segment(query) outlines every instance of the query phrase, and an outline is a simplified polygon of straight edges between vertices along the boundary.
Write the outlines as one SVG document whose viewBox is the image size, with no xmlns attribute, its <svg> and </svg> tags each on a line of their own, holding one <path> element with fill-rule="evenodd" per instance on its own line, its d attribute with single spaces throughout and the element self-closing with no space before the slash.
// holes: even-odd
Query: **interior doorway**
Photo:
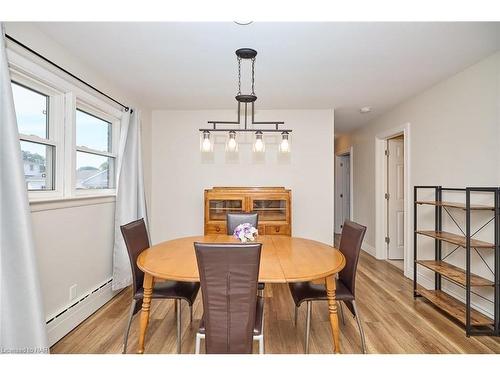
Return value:
<svg viewBox="0 0 500 375">
<path fill-rule="evenodd" d="M 385 240 L 387 247 L 387 259 L 403 271 L 404 265 L 404 232 L 405 224 L 404 219 L 405 215 L 404 200 L 404 136 L 402 134 L 386 140 L 386 178 L 387 176 L 385 197 L 387 202 L 386 205 L 386 236 Z"/>
<path fill-rule="evenodd" d="M 377 259 L 384 259 L 403 269 L 405 276 L 411 277 L 413 267 L 410 242 L 412 238 L 410 215 L 412 208 L 410 196 L 411 177 L 409 168 L 410 162 L 410 124 L 406 123 L 395 128 L 382 132 L 375 137 L 375 173 L 376 177 L 375 196 L 376 215 L 375 230 L 375 239 L 376 245 L 375 254 Z"/>
<path fill-rule="evenodd" d="M 335 209 L 334 232 L 338 236 L 342 231 L 343 223 L 347 220 L 351 220 L 352 204 L 352 148 L 348 152 L 336 155 L 335 160 Z"/>
</svg>

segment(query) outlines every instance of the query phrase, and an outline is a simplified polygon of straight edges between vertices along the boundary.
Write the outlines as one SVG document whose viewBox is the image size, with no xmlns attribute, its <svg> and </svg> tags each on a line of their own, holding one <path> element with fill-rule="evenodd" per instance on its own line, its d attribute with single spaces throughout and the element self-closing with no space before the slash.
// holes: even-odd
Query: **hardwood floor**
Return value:
<svg viewBox="0 0 500 375">
<path fill-rule="evenodd" d="M 402 260 L 393 260 L 387 259 L 386 261 L 395 267 L 401 270 L 402 272 L 404 269 L 404 261 Z"/>
<path fill-rule="evenodd" d="M 362 251 L 358 270 L 357 287 L 358 306 L 365 331 L 368 353 L 500 353 L 500 338 L 484 337 L 466 337 L 462 327 L 421 299 L 413 300 L 411 280 L 405 278 L 400 270 L 387 262 L 377 260 Z M 126 289 L 51 348 L 51 353 L 121 353 L 124 329 L 132 291 Z M 265 353 L 303 353 L 303 344 L 305 324 L 305 303 L 299 310 L 298 328 L 293 325 L 293 305 L 287 285 L 274 285 L 266 284 L 265 324 Z M 174 306 L 173 301 L 159 301 L 153 300 L 150 321 L 146 342 L 145 353 L 176 353 L 176 336 Z M 311 328 L 310 353 L 332 353 L 332 342 L 326 302 L 314 302 Z M 189 325 L 189 312 L 187 304 L 183 303 L 182 353 L 193 353 L 195 333 L 202 314 L 200 295 L 195 303 L 193 324 Z M 341 345 L 343 353 L 361 353 L 358 329 L 348 310 L 344 308 L 346 325 L 341 325 Z M 129 338 L 128 353 L 135 353 L 137 348 L 138 326 L 138 314 L 134 317 Z M 257 353 L 257 344 L 253 350 Z"/>
</svg>

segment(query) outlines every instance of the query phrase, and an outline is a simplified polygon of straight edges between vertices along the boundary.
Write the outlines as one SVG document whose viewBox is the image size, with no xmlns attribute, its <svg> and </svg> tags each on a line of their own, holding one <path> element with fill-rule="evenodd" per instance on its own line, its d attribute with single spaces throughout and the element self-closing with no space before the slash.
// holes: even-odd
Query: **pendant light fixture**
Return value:
<svg viewBox="0 0 500 375">
<path fill-rule="evenodd" d="M 265 144 L 263 140 L 263 135 L 262 131 L 257 131 L 255 134 L 255 141 L 253 147 L 253 151 L 259 153 L 265 152 Z"/>
<path fill-rule="evenodd" d="M 284 131 L 281 136 L 282 136 L 282 138 L 279 147 L 279 151 L 282 153 L 290 153 L 290 138 L 289 140 L 290 135 L 288 132 Z"/>
<path fill-rule="evenodd" d="M 229 131 L 228 136 L 228 138 L 226 144 L 226 151 L 229 152 L 237 152 L 238 150 L 238 144 L 236 138 L 236 132 L 234 131 Z"/>
<path fill-rule="evenodd" d="M 236 137 L 237 132 L 251 132 L 255 133 L 255 140 L 253 148 L 254 152 L 265 152 L 265 144 L 263 138 L 263 133 L 281 133 L 281 142 L 278 150 L 285 153 L 290 152 L 289 137 L 292 130 L 288 129 L 280 129 L 279 126 L 284 125 L 284 121 L 255 121 L 255 102 L 258 98 L 255 94 L 255 63 L 257 51 L 250 48 L 241 48 L 236 51 L 238 66 L 238 91 L 235 97 L 237 104 L 237 121 L 207 121 L 213 127 L 198 129 L 202 134 L 201 148 L 202 152 L 211 152 L 213 149 L 213 143 L 210 138 L 211 132 L 228 132 L 228 137 L 226 143 L 226 152 L 236 152 L 238 149 L 238 143 Z M 241 67 L 243 61 L 251 61 L 251 94 L 242 94 L 241 89 Z M 244 111 L 243 115 L 244 119 L 243 123 L 243 127 L 237 127 L 221 129 L 216 126 L 221 125 L 242 125 L 241 117 L 242 115 L 242 105 Z M 248 109 L 249 103 L 251 106 L 251 121 L 248 125 Z M 261 125 L 273 125 L 263 129 Z M 249 124 L 257 127 L 248 128 Z"/>
<path fill-rule="evenodd" d="M 203 131 L 200 138 L 200 147 L 201 151 L 205 153 L 212 152 L 213 150 L 213 145 L 210 138 L 210 132 L 208 131 Z"/>
</svg>

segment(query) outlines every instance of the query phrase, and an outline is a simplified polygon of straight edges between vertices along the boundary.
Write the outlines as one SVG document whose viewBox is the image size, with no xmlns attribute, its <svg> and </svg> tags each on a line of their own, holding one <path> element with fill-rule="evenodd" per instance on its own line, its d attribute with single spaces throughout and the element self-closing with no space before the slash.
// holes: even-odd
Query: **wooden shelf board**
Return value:
<svg viewBox="0 0 500 375">
<path fill-rule="evenodd" d="M 465 325 L 466 305 L 445 292 L 438 290 L 428 290 L 418 285 L 417 289 L 417 293 L 424 297 L 434 305 Z M 492 325 L 493 323 L 492 319 L 473 309 L 471 309 L 471 325 L 476 326 Z"/>
<path fill-rule="evenodd" d="M 240 211 L 243 209 L 241 208 L 222 208 L 213 207 L 209 208 L 209 210 L 213 210 L 228 211 L 236 210 Z"/>
<path fill-rule="evenodd" d="M 254 211 L 282 211 L 286 212 L 286 208 L 258 208 L 254 207 L 253 210 Z"/>
<path fill-rule="evenodd" d="M 455 202 L 437 201 L 416 201 L 417 204 L 424 205 L 429 205 L 445 207 L 456 208 L 465 210 L 466 209 L 466 205 L 462 203 Z M 470 207 L 471 210 L 494 210 L 494 207 L 485 205 L 471 204 Z"/>
<path fill-rule="evenodd" d="M 443 261 L 427 260 L 418 260 L 416 263 L 421 265 L 441 275 L 445 278 L 454 282 L 465 287 L 466 283 L 466 275 L 465 270 L 455 266 Z M 494 282 L 480 276 L 471 273 L 471 286 L 494 286 Z"/>
<path fill-rule="evenodd" d="M 466 248 L 466 240 L 465 236 L 461 236 L 456 234 L 443 231 L 416 231 L 417 234 L 423 235 L 457 245 Z M 471 247 L 480 248 L 494 248 L 494 244 L 479 240 L 475 239 L 471 239 Z"/>
</svg>

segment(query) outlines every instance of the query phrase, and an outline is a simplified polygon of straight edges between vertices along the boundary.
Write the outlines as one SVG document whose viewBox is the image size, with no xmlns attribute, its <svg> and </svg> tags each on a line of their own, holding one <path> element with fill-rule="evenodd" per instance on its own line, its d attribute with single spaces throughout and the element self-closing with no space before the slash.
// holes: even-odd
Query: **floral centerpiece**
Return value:
<svg viewBox="0 0 500 375">
<path fill-rule="evenodd" d="M 244 223 L 237 226 L 234 231 L 234 237 L 238 239 L 242 242 L 254 241 L 258 234 L 258 230 L 249 223 Z"/>
</svg>

